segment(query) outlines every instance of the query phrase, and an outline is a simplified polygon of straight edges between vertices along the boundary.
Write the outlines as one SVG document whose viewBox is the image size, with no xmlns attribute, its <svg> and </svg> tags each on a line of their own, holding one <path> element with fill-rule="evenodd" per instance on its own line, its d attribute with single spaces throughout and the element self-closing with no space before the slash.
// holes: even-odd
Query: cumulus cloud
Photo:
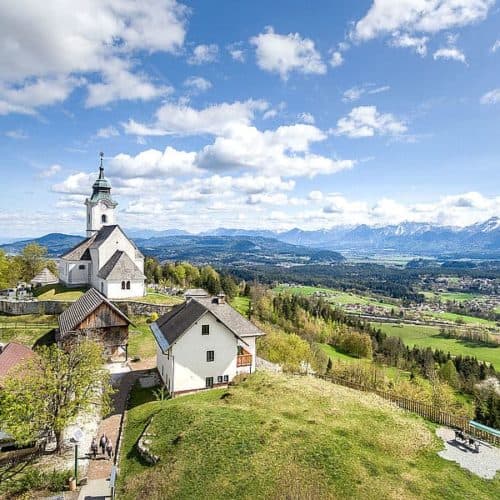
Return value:
<svg viewBox="0 0 500 500">
<path fill-rule="evenodd" d="M 216 138 L 213 144 L 205 146 L 198 154 L 197 162 L 200 167 L 209 170 L 231 170 L 272 171 L 277 174 L 289 177 L 304 176 L 312 177 L 321 174 L 330 174 L 353 167 L 355 163 L 353 160 L 338 160 L 315 154 L 309 150 L 312 144 L 322 141 L 326 138 L 326 134 L 316 127 L 306 124 L 297 124 L 289 126 L 282 126 L 274 130 L 261 131 L 254 127 L 245 125 L 240 125 L 232 127 L 228 134 Z"/>
<path fill-rule="evenodd" d="M 434 52 L 433 56 L 434 60 L 441 59 L 449 60 L 453 60 L 467 64 L 466 58 L 464 53 L 456 46 L 456 42 L 458 37 L 455 35 L 448 35 L 447 40 L 446 46 L 441 48 Z"/>
<path fill-rule="evenodd" d="M 196 109 L 183 103 L 166 103 L 156 111 L 156 121 L 153 126 L 144 125 L 131 120 L 123 125 L 127 134 L 142 135 L 165 135 L 174 134 L 185 135 L 208 134 L 223 134 L 234 125 L 243 124 L 250 124 L 254 117 L 255 113 L 265 111 L 269 105 L 263 100 L 250 100 L 242 102 L 238 101 L 232 103 L 223 103 L 212 105 L 202 109 Z"/>
<path fill-rule="evenodd" d="M 356 23 L 350 35 L 353 40 L 360 41 L 366 41 L 396 31 L 403 31 L 407 33 L 433 33 L 467 25 L 484 20 L 487 16 L 490 9 L 494 4 L 496 0 L 374 0 L 366 15 Z"/>
<path fill-rule="evenodd" d="M 407 126 L 403 121 L 399 120 L 389 113 L 380 113 L 375 106 L 361 106 L 352 109 L 348 115 L 338 120 L 337 127 L 333 132 L 337 135 L 344 135 L 350 138 L 356 138 L 371 137 L 377 135 L 402 136 L 407 130 Z"/>
<path fill-rule="evenodd" d="M 95 173 L 90 173 L 78 172 L 69 176 L 62 182 L 56 184 L 52 186 L 52 191 L 57 193 L 77 195 L 88 195 L 90 191 L 90 187 L 93 183 L 95 179 Z"/>
<path fill-rule="evenodd" d="M 480 100 L 481 104 L 495 104 L 500 103 L 500 88 L 497 88 L 490 91 L 489 91 L 482 96 Z"/>
<path fill-rule="evenodd" d="M 196 154 L 192 152 L 179 151 L 169 146 L 163 152 L 153 149 L 147 150 L 140 153 L 135 156 L 121 153 L 111 159 L 109 168 L 107 170 L 111 176 L 118 176 L 124 178 L 136 178 L 143 177 L 147 178 L 168 177 L 172 177 L 182 175 L 194 174 L 199 172 L 194 163 Z"/>
<path fill-rule="evenodd" d="M 145 75 L 140 73 L 131 65 L 129 56 L 141 51 L 178 53 L 184 42 L 187 9 L 174 0 L 145 0 L 139 3 L 132 0 L 76 0 L 72 2 L 33 2 L 29 0 L 7 0 L 0 3 L 0 66 L 2 70 L 0 85 L 0 113 L 34 113 L 37 107 L 63 102 L 77 85 L 88 84 L 90 93 L 87 100 L 87 106 L 106 104 L 117 99 L 150 99 L 164 94 L 166 86 L 162 85 L 158 87 Z"/>
<path fill-rule="evenodd" d="M 193 91 L 200 92 L 204 92 L 212 88 L 212 83 L 208 80 L 202 77 L 193 76 L 188 78 L 184 81 L 184 85 Z"/>
<path fill-rule="evenodd" d="M 408 33 L 402 33 L 397 31 L 392 34 L 392 37 L 389 43 L 390 46 L 398 48 L 409 48 L 415 51 L 419 55 L 423 57 L 427 56 L 427 43 L 429 39 L 428 37 L 424 36 L 421 37 L 409 35 Z"/>
<path fill-rule="evenodd" d="M 236 43 L 229 44 L 226 48 L 228 51 L 230 55 L 233 60 L 241 63 L 245 62 L 246 56 L 245 51 L 243 48 L 243 43 L 241 42 L 234 42 Z"/>
<path fill-rule="evenodd" d="M 304 74 L 326 74 L 326 66 L 323 61 L 312 40 L 307 38 L 303 38 L 299 33 L 290 33 L 286 35 L 275 33 L 273 27 L 267 27 L 265 32 L 251 38 L 250 42 L 256 49 L 256 53 L 257 65 L 262 69 L 274 73 L 278 73 L 283 80 L 287 80 L 291 72 L 296 72 Z"/>
<path fill-rule="evenodd" d="M 195 47 L 187 61 L 190 65 L 199 65 L 216 61 L 218 57 L 219 50 L 217 44 L 200 44 Z"/>
<path fill-rule="evenodd" d="M 313 124 L 315 123 L 315 119 L 313 115 L 311 113 L 305 112 L 303 112 L 298 115 L 298 120 L 303 123 L 309 124 Z"/>
<path fill-rule="evenodd" d="M 494 53 L 498 50 L 500 49 L 500 40 L 496 40 L 494 44 L 492 46 L 490 50 Z"/>
<path fill-rule="evenodd" d="M 333 51 L 331 54 L 330 61 L 329 61 L 331 66 L 335 68 L 340 66 L 343 64 L 344 60 L 342 53 L 339 51 Z"/>
</svg>

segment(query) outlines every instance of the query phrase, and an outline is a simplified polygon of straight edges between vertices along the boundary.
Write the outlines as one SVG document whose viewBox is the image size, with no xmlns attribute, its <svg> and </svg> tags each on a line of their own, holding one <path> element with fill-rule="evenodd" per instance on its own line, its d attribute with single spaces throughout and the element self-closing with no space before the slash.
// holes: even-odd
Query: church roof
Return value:
<svg viewBox="0 0 500 500">
<path fill-rule="evenodd" d="M 101 200 L 105 200 L 114 207 L 118 204 L 111 198 L 111 185 L 108 180 L 104 177 L 103 156 L 101 153 L 101 161 L 99 171 L 99 175 L 93 185 L 93 192 L 91 196 L 90 201 L 96 203 Z"/>
<path fill-rule="evenodd" d="M 139 255 L 143 256 L 133 241 L 128 238 L 119 225 L 105 225 L 97 233 L 78 244 L 61 257 L 61 259 L 71 261 L 91 261 L 90 249 L 94 249 L 98 248 L 110 237 L 114 230 L 118 228 L 132 244 Z"/>
<path fill-rule="evenodd" d="M 102 279 L 113 280 L 143 280 L 145 277 L 138 267 L 124 251 L 117 250 L 98 272 L 98 277 Z"/>
<path fill-rule="evenodd" d="M 64 335 L 69 332 L 73 331 L 84 320 L 102 304 L 105 303 L 117 314 L 130 324 L 131 322 L 125 314 L 123 313 L 102 294 L 94 288 L 91 288 L 82 296 L 65 310 L 58 318 L 60 335 Z"/>
<path fill-rule="evenodd" d="M 59 281 L 57 277 L 47 268 L 44 268 L 41 272 L 36 275 L 31 281 L 32 284 L 37 283 L 47 284 L 56 283 Z"/>
</svg>

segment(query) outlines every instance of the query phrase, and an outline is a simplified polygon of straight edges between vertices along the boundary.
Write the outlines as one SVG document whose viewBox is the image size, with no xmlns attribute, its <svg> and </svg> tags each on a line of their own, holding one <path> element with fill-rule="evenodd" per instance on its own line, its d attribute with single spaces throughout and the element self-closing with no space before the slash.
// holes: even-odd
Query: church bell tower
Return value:
<svg viewBox="0 0 500 500">
<path fill-rule="evenodd" d="M 109 182 L 104 176 L 103 155 L 101 151 L 100 159 L 99 175 L 93 185 L 93 191 L 91 197 L 86 199 L 85 203 L 87 210 L 87 237 L 92 236 L 104 226 L 115 224 L 115 210 L 117 203 L 111 197 L 111 186 Z"/>
</svg>

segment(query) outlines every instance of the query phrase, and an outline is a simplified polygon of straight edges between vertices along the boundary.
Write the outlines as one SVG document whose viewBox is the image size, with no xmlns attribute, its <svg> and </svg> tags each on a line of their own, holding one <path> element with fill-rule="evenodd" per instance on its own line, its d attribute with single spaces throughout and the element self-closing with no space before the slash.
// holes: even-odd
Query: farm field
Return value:
<svg viewBox="0 0 500 500">
<path fill-rule="evenodd" d="M 421 293 L 428 299 L 439 299 L 442 301 L 452 301 L 461 302 L 470 300 L 479 299 L 486 296 L 480 294 L 461 292 L 429 292 L 425 291 Z"/>
<path fill-rule="evenodd" d="M 338 290 L 326 288 L 309 286 L 297 286 L 289 287 L 279 286 L 273 289 L 277 292 L 286 292 L 299 295 L 310 296 L 317 292 L 326 294 L 325 299 L 329 302 L 341 305 L 353 304 L 368 305 L 384 308 L 390 310 L 394 308 L 395 312 L 399 310 L 398 307 L 390 303 L 382 302 L 376 299 L 357 294 L 345 292 Z"/>
<path fill-rule="evenodd" d="M 430 347 L 434 349 L 439 349 L 445 352 L 449 352 L 453 355 L 464 355 L 475 356 L 477 359 L 491 363 L 496 367 L 500 367 L 500 347 L 487 347 L 468 341 L 456 339 L 450 339 L 439 336 L 439 327 L 402 324 L 394 324 L 375 322 L 371 322 L 372 326 L 379 328 L 387 334 L 401 338 L 408 346 Z"/>
<path fill-rule="evenodd" d="M 443 445 L 434 435 L 434 426 L 414 415 L 402 411 L 374 395 L 353 390 L 311 377 L 290 376 L 257 372 L 238 385 L 163 401 L 151 401 L 151 391 L 134 389 L 125 427 L 118 490 L 119 497 L 125 499 L 148 498 L 215 498 L 219 499 L 252 498 L 416 498 L 436 499 L 469 498 L 485 499 L 494 498 L 500 486 L 500 478 L 490 481 L 481 479 L 436 455 Z M 150 451 L 161 458 L 157 465 L 147 466 L 138 455 L 134 445 L 152 418 L 150 433 Z"/>
</svg>

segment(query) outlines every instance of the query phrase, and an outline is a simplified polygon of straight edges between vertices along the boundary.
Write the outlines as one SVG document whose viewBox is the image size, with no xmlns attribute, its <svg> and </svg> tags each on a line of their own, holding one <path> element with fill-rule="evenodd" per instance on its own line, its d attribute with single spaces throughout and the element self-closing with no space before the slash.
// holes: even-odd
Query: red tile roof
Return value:
<svg viewBox="0 0 500 500">
<path fill-rule="evenodd" d="M 21 344 L 14 342 L 12 342 L 4 346 L 0 354 L 0 384 L 7 374 L 11 369 L 34 356 L 34 352 L 29 348 Z"/>
</svg>

